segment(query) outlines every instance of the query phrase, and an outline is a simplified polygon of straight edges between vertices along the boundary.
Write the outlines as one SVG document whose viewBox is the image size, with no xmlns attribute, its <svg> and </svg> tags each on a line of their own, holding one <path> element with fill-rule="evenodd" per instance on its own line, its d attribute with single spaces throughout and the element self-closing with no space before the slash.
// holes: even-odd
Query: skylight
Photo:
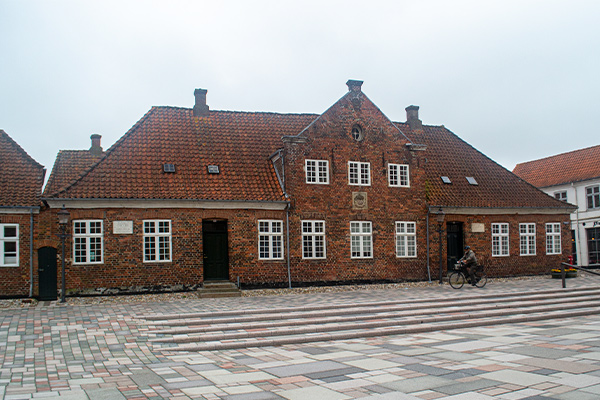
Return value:
<svg viewBox="0 0 600 400">
<path fill-rule="evenodd" d="M 474 177 L 466 177 L 467 180 L 470 185 L 478 185 L 478 183 Z"/>
<path fill-rule="evenodd" d="M 451 184 L 451 181 L 449 177 L 447 176 L 441 176 L 441 178 L 443 182 L 443 183 L 447 184 Z"/>
<path fill-rule="evenodd" d="M 171 163 L 165 163 L 163 166 L 163 168 L 164 172 L 169 173 L 174 173 L 175 171 L 175 165 Z"/>
<path fill-rule="evenodd" d="M 220 173 L 219 166 L 217 165 L 208 165 L 208 173 L 211 174 L 218 174 Z"/>
</svg>

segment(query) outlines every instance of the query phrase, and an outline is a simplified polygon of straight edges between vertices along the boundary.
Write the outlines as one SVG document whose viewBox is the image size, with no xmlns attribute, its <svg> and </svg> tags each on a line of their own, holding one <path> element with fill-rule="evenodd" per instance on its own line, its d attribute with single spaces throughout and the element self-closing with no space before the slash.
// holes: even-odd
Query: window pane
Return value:
<svg viewBox="0 0 600 400">
<path fill-rule="evenodd" d="M 16 238 L 17 236 L 17 227 L 15 226 L 5 226 L 4 229 L 4 238 Z"/>
<path fill-rule="evenodd" d="M 156 260 L 156 250 L 154 237 L 144 237 L 144 253 L 145 261 L 152 261 Z"/>
</svg>

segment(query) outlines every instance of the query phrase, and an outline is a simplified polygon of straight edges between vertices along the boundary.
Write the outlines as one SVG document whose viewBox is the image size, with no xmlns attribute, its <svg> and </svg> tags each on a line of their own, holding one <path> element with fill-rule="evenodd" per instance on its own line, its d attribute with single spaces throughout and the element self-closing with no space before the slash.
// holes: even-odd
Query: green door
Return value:
<svg viewBox="0 0 600 400">
<path fill-rule="evenodd" d="M 57 251 L 52 247 L 43 247 L 38 250 L 39 296 L 39 300 L 49 301 L 53 301 L 57 299 Z"/>
<path fill-rule="evenodd" d="M 227 221 L 223 220 L 203 220 L 203 246 L 204 252 L 203 256 L 204 278 L 205 281 L 212 280 L 229 280 L 228 248 Z"/>
</svg>

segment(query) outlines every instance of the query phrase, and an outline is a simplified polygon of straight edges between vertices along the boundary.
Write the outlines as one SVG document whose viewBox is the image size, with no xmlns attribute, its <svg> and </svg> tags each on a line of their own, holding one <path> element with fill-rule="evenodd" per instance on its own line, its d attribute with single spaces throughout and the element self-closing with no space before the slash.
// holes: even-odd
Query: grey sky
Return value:
<svg viewBox="0 0 600 400">
<path fill-rule="evenodd" d="M 321 113 L 346 92 L 346 79 L 364 80 L 363 90 L 392 120 L 405 121 L 405 106 L 417 104 L 424 124 L 443 124 L 486 155 L 511 170 L 516 163 L 599 144 L 599 134 L 595 120 L 600 108 L 600 1 L 512 1 L 293 1 L 48 1 L 0 0 L 0 126 L 50 172 L 58 149 L 89 149 L 91 133 L 100 133 L 106 150 L 154 105 L 193 106 L 193 89 L 207 88 L 210 109 Z"/>
</svg>

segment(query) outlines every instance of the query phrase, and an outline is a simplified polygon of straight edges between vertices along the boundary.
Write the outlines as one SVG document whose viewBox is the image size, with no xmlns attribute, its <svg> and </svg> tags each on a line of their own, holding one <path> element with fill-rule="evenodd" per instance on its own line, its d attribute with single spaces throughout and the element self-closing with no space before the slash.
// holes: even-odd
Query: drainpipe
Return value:
<svg viewBox="0 0 600 400">
<path fill-rule="evenodd" d="M 288 282 L 288 286 L 290 290 L 292 288 L 291 279 L 290 255 L 290 248 L 289 219 L 289 214 L 290 204 L 288 201 L 288 204 L 286 208 L 286 240 L 287 262 Z"/>
<path fill-rule="evenodd" d="M 426 225 L 427 227 L 426 232 L 427 252 L 427 267 L 428 279 L 429 283 L 431 283 L 430 262 L 430 239 L 429 224 L 429 220 L 430 210 L 428 207 L 428 211 L 426 217 Z"/>
<path fill-rule="evenodd" d="M 33 218 L 33 208 L 31 208 L 30 211 L 30 261 L 29 259 L 30 267 L 30 279 L 29 298 L 33 298 L 33 279 L 34 281 L 33 272 L 33 241 L 34 237 L 33 232 L 34 227 Z"/>
<path fill-rule="evenodd" d="M 580 240 L 580 235 L 579 228 L 580 230 L 579 214 L 579 210 L 578 193 L 577 186 L 576 188 L 572 182 L 571 185 L 575 191 L 575 203 L 577 206 L 575 213 L 575 220 L 576 224 L 575 233 L 576 248 L 577 264 L 582 266 L 582 254 L 583 256 Z M 587 264 L 589 265 L 589 259 Z"/>
</svg>

